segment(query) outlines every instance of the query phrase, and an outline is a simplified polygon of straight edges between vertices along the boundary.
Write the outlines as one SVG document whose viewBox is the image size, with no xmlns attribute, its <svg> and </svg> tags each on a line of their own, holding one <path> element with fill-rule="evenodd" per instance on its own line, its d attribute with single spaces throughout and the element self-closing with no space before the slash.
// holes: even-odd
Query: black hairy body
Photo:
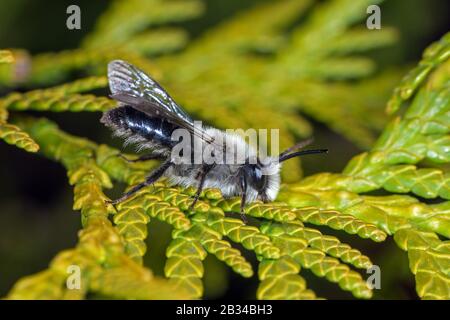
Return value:
<svg viewBox="0 0 450 320">
<path fill-rule="evenodd" d="M 111 110 L 106 113 L 102 120 L 106 124 L 114 127 L 119 131 L 129 131 L 133 135 L 137 135 L 149 141 L 152 141 L 154 145 L 159 145 L 164 149 L 170 150 L 177 142 L 171 139 L 173 131 L 180 128 L 164 119 L 155 117 L 149 117 L 144 113 L 135 109 L 130 106 L 125 105 Z"/>
</svg>

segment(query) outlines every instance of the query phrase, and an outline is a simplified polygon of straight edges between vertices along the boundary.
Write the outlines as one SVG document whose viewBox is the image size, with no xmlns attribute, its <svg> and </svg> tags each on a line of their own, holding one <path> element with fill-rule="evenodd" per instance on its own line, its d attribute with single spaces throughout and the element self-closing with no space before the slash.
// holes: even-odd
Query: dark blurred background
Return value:
<svg viewBox="0 0 450 320">
<path fill-rule="evenodd" d="M 37 155 L 27 153 L 2 142 L 0 146 L 1 165 L 0 170 L 1 183 L 0 188 L 0 296 L 4 296 L 18 278 L 45 269 L 49 262 L 60 250 L 72 247 L 76 244 L 80 221 L 79 213 L 72 210 L 72 190 L 67 181 L 65 170 L 58 164 Z M 97 18 L 107 7 L 110 1 L 106 0 L 63 1 L 59 0 L 1 0 L 0 5 L 0 48 L 25 48 L 32 54 L 76 48 L 81 40 L 92 28 Z M 418 61 L 424 48 L 433 41 L 439 39 L 448 29 L 448 16 L 450 5 L 449 0 L 394 0 L 382 4 L 382 25 L 395 26 L 402 36 L 397 44 L 375 52 L 374 56 L 381 67 L 410 66 Z M 327 229 L 322 229 L 324 233 L 338 235 L 340 239 L 367 253 L 382 269 L 382 290 L 375 290 L 375 298 L 387 299 L 391 298 L 410 299 L 417 298 L 406 255 L 390 239 L 381 245 Z M 210 255 L 206 262 L 205 284 L 206 298 L 230 297 L 237 298 L 254 298 L 257 282 L 256 278 L 244 279 L 236 275 Z M 305 158 L 304 167 L 306 175 L 322 171 L 340 171 L 351 157 L 361 151 L 350 142 L 322 125 L 313 121 L 315 128 L 315 135 L 320 143 L 333 145 L 339 152 L 333 155 L 333 161 L 316 162 L 318 158 Z M 192 38 L 198 37 L 205 30 L 239 11 L 260 1 L 230 0 L 222 1 L 206 0 L 207 10 L 202 17 L 182 24 L 190 33 Z M 109 132 L 98 122 L 100 114 L 81 113 L 73 114 L 48 114 L 44 115 L 57 121 L 64 130 L 77 135 L 86 136 L 96 141 L 110 143 Z M 164 251 L 170 239 L 170 227 L 153 220 L 149 227 L 149 250 L 145 263 L 157 274 L 163 275 Z M 310 287 L 319 295 L 331 298 L 351 298 L 350 294 L 342 291 L 335 285 L 316 277 L 307 271 L 302 271 Z M 82 30 L 70 31 L 65 27 L 67 5 L 77 3 L 82 9 Z M 247 253 L 247 257 L 254 261 L 253 255 Z"/>
</svg>

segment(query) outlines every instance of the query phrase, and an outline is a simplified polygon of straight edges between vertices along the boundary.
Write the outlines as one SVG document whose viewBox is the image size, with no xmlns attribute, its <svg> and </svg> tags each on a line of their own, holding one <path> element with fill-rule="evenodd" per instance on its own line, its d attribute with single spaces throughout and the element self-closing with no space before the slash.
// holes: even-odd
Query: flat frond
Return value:
<svg viewBox="0 0 450 320">
<path fill-rule="evenodd" d="M 81 299 L 91 296 L 134 299 L 196 299 L 204 296 L 205 261 L 209 254 L 241 277 L 258 277 L 259 283 L 255 296 L 259 299 L 321 299 L 306 283 L 305 270 L 358 298 L 372 298 L 373 288 L 364 278 L 365 272 L 379 262 L 353 246 L 349 239 L 364 238 L 376 245 L 392 236 L 398 246 L 407 253 L 418 295 L 425 299 L 450 299 L 450 293 L 450 200 L 450 86 L 449 33 L 429 47 L 418 65 L 399 82 L 389 101 L 388 97 L 403 70 L 386 70 L 373 76 L 377 66 L 367 52 L 392 44 L 399 37 L 396 30 L 387 26 L 372 32 L 359 26 L 366 16 L 366 8 L 382 0 L 333 0 L 318 3 L 308 0 L 283 0 L 255 4 L 190 39 L 188 30 L 175 23 L 199 17 L 206 8 L 203 1 L 114 0 L 79 48 L 60 52 L 31 55 L 22 50 L 0 51 L 0 84 L 10 91 L 0 99 L 0 139 L 30 152 L 37 152 L 61 164 L 67 172 L 68 184 L 74 189 L 73 210 L 80 212 L 82 226 L 75 247 L 57 253 L 45 270 L 19 280 L 7 295 L 8 299 Z M 219 128 L 252 128 L 279 129 L 281 149 L 288 148 L 301 138 L 312 135 L 312 127 L 306 116 L 322 123 L 365 149 L 349 161 L 342 172 L 322 172 L 301 179 L 302 170 L 297 161 L 283 163 L 281 192 L 272 203 L 252 202 L 245 207 L 245 222 L 239 217 L 241 198 L 223 198 L 218 189 L 203 190 L 195 206 L 191 206 L 196 189 L 170 185 L 165 178 L 142 189 L 124 202 L 112 206 L 105 191 L 122 182 L 127 190 L 143 181 L 159 161 L 127 162 L 117 149 L 66 133 L 50 120 L 22 115 L 26 111 L 67 112 L 102 112 L 118 106 L 116 101 L 88 92 L 107 87 L 106 64 L 113 59 L 123 59 L 139 67 L 161 83 L 180 105 L 195 117 Z M 164 276 L 156 276 L 144 263 L 148 251 L 149 223 L 158 220 L 171 230 L 169 245 L 165 249 Z M 68 270 L 80 271 L 80 288 L 72 291 Z M 338 152 L 330 145 L 330 159 Z M 80 79 L 70 81 L 74 73 L 82 75 Z M 388 116 L 380 108 L 387 102 Z M 343 233 L 352 236 L 341 241 Z"/>
<path fill-rule="evenodd" d="M 5 50 L 0 50 L 0 63 L 10 63 L 14 62 L 14 57 L 11 51 Z"/>
</svg>

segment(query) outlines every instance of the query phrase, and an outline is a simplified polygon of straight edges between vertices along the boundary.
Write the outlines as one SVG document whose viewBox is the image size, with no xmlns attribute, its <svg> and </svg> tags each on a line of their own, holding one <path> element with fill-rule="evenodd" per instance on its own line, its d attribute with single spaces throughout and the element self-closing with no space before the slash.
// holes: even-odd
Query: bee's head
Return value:
<svg viewBox="0 0 450 320">
<path fill-rule="evenodd" d="M 309 154 L 325 153 L 329 151 L 325 149 L 305 150 L 294 152 L 297 149 L 301 148 L 313 141 L 311 139 L 295 145 L 282 152 L 278 157 L 273 157 L 257 158 L 256 161 L 246 163 L 244 167 L 244 173 L 246 176 L 247 182 L 250 187 L 256 191 L 257 195 L 256 197 L 265 202 L 272 201 L 276 198 L 280 187 L 280 175 L 281 163 L 291 158 Z"/>
<path fill-rule="evenodd" d="M 280 171 L 281 165 L 277 159 L 277 158 L 268 157 L 263 159 L 257 159 L 256 163 L 249 163 L 244 166 L 244 172 L 246 176 L 247 182 L 250 187 L 256 191 L 257 195 L 256 197 L 265 202 L 271 201 L 275 199 L 278 193 L 280 186 Z"/>
</svg>

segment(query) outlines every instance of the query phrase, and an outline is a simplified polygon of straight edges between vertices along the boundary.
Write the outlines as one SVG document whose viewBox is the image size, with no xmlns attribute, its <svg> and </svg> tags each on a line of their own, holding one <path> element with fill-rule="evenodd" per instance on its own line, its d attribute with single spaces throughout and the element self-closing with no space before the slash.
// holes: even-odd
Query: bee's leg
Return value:
<svg viewBox="0 0 450 320">
<path fill-rule="evenodd" d="M 119 158 L 120 157 L 126 161 L 131 163 L 143 161 L 158 159 L 158 160 L 162 160 L 166 159 L 166 156 L 159 154 L 150 154 L 143 155 L 136 159 L 129 159 L 122 154 L 119 154 Z"/>
<path fill-rule="evenodd" d="M 112 201 L 108 201 L 108 203 L 115 205 L 128 199 L 141 189 L 148 185 L 150 185 L 157 181 L 171 165 L 173 165 L 170 158 L 168 158 L 161 166 L 156 169 L 148 176 L 147 177 L 145 181 L 135 186 L 127 192 L 121 197 L 117 199 Z"/>
<path fill-rule="evenodd" d="M 245 215 L 244 216 L 244 211 L 246 203 L 247 184 L 246 176 L 243 173 L 240 177 L 240 185 L 242 193 L 241 196 L 241 200 L 240 211 L 241 217 L 244 223 L 247 223 L 247 219 Z"/>
<path fill-rule="evenodd" d="M 195 195 L 194 194 L 194 199 L 190 206 L 189 205 L 189 210 L 193 210 L 192 209 L 198 200 L 201 193 L 203 189 L 206 178 L 206 177 L 209 172 L 213 167 L 213 165 L 203 165 L 200 170 L 196 178 L 196 179 L 200 179 L 199 185 Z"/>
</svg>

